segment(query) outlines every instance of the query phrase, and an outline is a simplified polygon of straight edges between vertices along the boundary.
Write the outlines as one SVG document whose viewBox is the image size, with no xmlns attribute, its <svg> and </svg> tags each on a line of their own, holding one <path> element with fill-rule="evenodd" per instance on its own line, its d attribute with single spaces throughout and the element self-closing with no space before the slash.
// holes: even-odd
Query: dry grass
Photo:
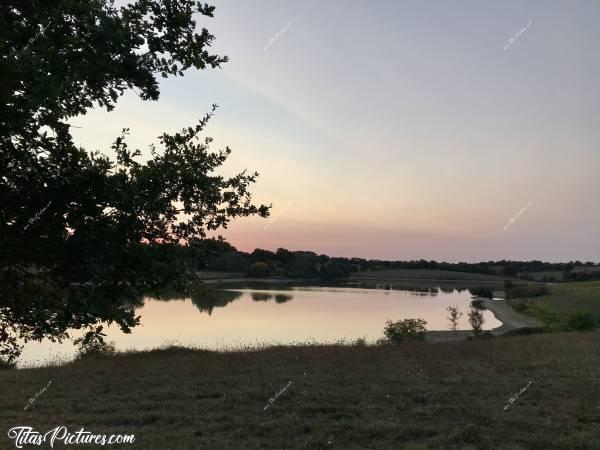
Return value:
<svg viewBox="0 0 600 450">
<path fill-rule="evenodd" d="M 251 352 L 222 353 L 176 349 L 83 359 L 63 367 L 0 371 L 0 423 L 2 430 L 0 448 L 15 448 L 5 433 L 12 426 L 29 425 L 41 431 L 63 424 L 74 430 L 83 427 L 94 432 L 136 434 L 136 444 L 128 448 L 157 449 L 292 449 L 505 448 L 600 448 L 600 332 L 543 335 L 435 344 L 413 343 L 391 347 L 335 346 L 277 347 Z M 23 410 L 28 398 L 52 380 L 52 384 L 29 412 Z M 530 379 L 534 382 L 505 413 L 504 406 Z M 294 383 L 265 411 L 264 406 L 290 381 Z"/>
</svg>

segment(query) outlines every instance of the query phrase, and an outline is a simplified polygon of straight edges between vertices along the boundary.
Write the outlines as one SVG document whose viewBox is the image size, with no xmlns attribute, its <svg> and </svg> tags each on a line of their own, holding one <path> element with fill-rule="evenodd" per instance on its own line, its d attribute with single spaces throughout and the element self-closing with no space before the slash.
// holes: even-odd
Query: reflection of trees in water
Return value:
<svg viewBox="0 0 600 450">
<path fill-rule="evenodd" d="M 251 295 L 252 300 L 257 301 L 267 301 L 273 298 L 274 296 L 273 294 L 256 292 L 252 292 Z"/>
<path fill-rule="evenodd" d="M 284 303 L 289 301 L 293 299 L 293 297 L 292 295 L 284 294 L 279 294 L 275 295 L 275 301 L 278 303 Z"/>
<path fill-rule="evenodd" d="M 251 292 L 251 296 L 254 301 L 268 301 L 274 299 L 276 303 L 284 303 L 289 301 L 293 299 L 293 296 L 288 294 L 274 294 L 258 292 Z"/>
<path fill-rule="evenodd" d="M 220 290 L 210 290 L 196 293 L 192 295 L 191 300 L 201 313 L 206 311 L 210 316 L 215 307 L 223 307 L 239 298 L 244 294 L 242 292 L 225 290 Z"/>
</svg>

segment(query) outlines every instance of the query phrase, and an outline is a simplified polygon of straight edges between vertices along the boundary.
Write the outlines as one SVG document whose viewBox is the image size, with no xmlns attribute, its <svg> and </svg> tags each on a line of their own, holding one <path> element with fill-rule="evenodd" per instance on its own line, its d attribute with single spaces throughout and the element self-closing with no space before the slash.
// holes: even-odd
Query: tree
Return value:
<svg viewBox="0 0 600 450">
<path fill-rule="evenodd" d="M 483 329 L 483 325 L 485 321 L 484 319 L 482 310 L 473 306 L 471 306 L 468 314 L 469 322 L 473 330 L 474 336 L 478 336 L 482 333 Z"/>
<path fill-rule="evenodd" d="M 423 319 L 418 318 L 416 319 L 406 319 L 394 322 L 388 320 L 384 329 L 384 335 L 388 342 L 396 344 L 411 341 L 423 341 L 425 338 L 426 328 L 427 322 Z"/>
<path fill-rule="evenodd" d="M 130 150 L 126 142 L 127 128 L 114 142 L 115 161 L 100 153 L 91 153 L 73 144 L 68 120 L 94 107 L 103 107 L 110 111 L 127 88 L 135 90 L 143 101 L 159 99 L 158 77 L 181 76 L 188 68 L 217 68 L 228 59 L 208 52 L 214 37 L 204 28 L 197 34 L 194 14 L 212 18 L 214 7 L 188 0 L 136 0 L 118 8 L 109 0 L 72 1 L 58 0 L 51 2 L 6 0 L 0 6 L 0 205 L 0 351 L 10 352 L 11 332 L 29 340 L 48 336 L 64 338 L 68 328 L 92 327 L 99 322 L 117 322 L 125 332 L 137 324 L 133 306 L 142 297 L 142 289 L 153 283 L 144 243 L 149 245 L 193 243 L 205 237 L 207 231 L 226 227 L 232 218 L 251 215 L 268 216 L 270 206 L 253 204 L 249 188 L 259 174 L 243 172 L 228 178 L 213 173 L 226 161 L 230 148 L 215 152 L 210 150 L 211 137 L 200 137 L 216 107 L 196 124 L 173 134 L 161 134 L 159 148 L 151 148 L 151 158 L 145 163 L 138 162 L 139 150 Z"/>
<path fill-rule="evenodd" d="M 248 271 L 248 274 L 253 277 L 265 277 L 269 275 L 269 266 L 264 262 L 254 262 L 250 267 Z"/>
<path fill-rule="evenodd" d="M 450 315 L 449 314 L 448 319 L 450 322 L 450 328 L 453 332 L 458 330 L 458 322 L 461 317 L 462 317 L 463 313 L 459 311 L 457 306 L 448 306 L 447 309 Z"/>
</svg>

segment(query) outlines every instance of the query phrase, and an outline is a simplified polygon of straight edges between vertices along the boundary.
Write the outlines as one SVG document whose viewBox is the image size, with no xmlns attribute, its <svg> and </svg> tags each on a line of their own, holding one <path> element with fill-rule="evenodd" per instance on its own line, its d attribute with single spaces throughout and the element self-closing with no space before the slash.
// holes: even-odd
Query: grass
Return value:
<svg viewBox="0 0 600 450">
<path fill-rule="evenodd" d="M 14 443 L 7 438 L 6 431 L 16 425 L 30 425 L 40 432 L 62 424 L 73 430 L 83 427 L 95 433 L 120 433 L 136 435 L 136 444 L 127 448 L 160 449 L 370 449 L 463 448 L 467 449 L 594 448 L 600 447 L 600 387 L 596 369 L 600 365 L 599 332 L 539 335 L 435 344 L 411 343 L 395 346 L 317 346 L 281 347 L 224 353 L 178 349 L 85 358 L 65 366 L 20 370 L 0 370 L 0 428 L 4 430 L 0 439 L 0 448 L 13 448 Z M 51 385 L 38 399 L 30 412 L 23 409 L 28 399 L 51 381 Z M 532 384 L 507 411 L 502 411 L 509 399 L 532 379 Z M 289 387 L 264 411 L 266 404 L 289 383 Z"/>
<path fill-rule="evenodd" d="M 563 328 L 570 318 L 578 312 L 589 312 L 597 319 L 600 326 L 600 280 L 591 282 L 576 282 L 547 285 L 548 293 L 540 296 L 527 295 L 527 289 L 520 293 L 517 299 L 509 300 L 510 305 L 516 309 L 534 316 L 545 322 L 552 328 Z"/>
<path fill-rule="evenodd" d="M 381 270 L 365 271 L 351 274 L 350 279 L 382 279 L 389 280 L 400 279 L 398 280 L 415 279 L 474 281 L 501 283 L 508 278 L 500 276 L 463 272 L 433 269 L 393 269 L 391 270 Z"/>
<path fill-rule="evenodd" d="M 533 280 L 540 281 L 561 281 L 565 278 L 562 271 L 541 271 L 537 272 L 523 272 L 518 275 L 525 275 L 532 278 Z"/>
</svg>

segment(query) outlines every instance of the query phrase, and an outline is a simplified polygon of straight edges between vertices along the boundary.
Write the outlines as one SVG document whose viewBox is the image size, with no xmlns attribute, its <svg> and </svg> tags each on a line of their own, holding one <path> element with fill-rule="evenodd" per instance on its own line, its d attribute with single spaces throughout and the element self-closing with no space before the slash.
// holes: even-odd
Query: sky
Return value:
<svg viewBox="0 0 600 450">
<path fill-rule="evenodd" d="M 600 261 L 600 209 L 596 203 L 600 187 L 600 60 L 597 55 L 600 38 L 600 3 L 587 1 L 365 1 L 216 0 L 215 18 L 198 17 L 198 28 L 205 27 L 216 37 L 212 50 L 231 59 L 218 70 L 188 71 L 184 77 L 161 80 L 161 96 L 157 102 L 143 102 L 133 93 L 126 94 L 112 113 L 97 109 L 73 120 L 75 140 L 87 148 L 110 154 L 109 146 L 123 127 L 130 127 L 130 145 L 149 155 L 148 146 L 164 131 L 174 131 L 194 123 L 216 102 L 220 107 L 207 129 L 215 150 L 229 146 L 233 151 L 222 172 L 229 175 L 247 169 L 261 173 L 252 190 L 257 203 L 273 203 L 271 219 L 241 218 L 219 233 L 240 250 L 288 248 L 338 256 L 406 260 L 483 261 L 503 259 L 561 261 Z"/>
</svg>

